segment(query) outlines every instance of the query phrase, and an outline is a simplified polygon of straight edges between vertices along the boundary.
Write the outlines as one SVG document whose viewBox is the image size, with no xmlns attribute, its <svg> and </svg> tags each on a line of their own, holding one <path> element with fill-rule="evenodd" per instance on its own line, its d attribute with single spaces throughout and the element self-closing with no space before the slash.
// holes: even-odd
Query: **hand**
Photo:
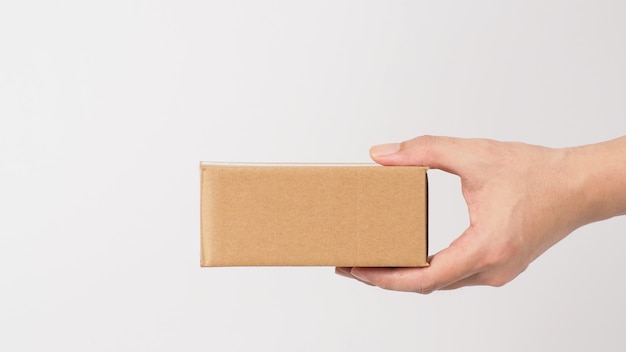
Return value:
<svg viewBox="0 0 626 352">
<path fill-rule="evenodd" d="M 430 258 L 430 266 L 425 268 L 388 268 L 338 267 L 335 272 L 385 289 L 423 293 L 475 285 L 503 286 L 524 271 L 533 260 L 577 228 L 587 223 L 624 213 L 626 208 L 626 171 L 622 166 L 611 184 L 595 185 L 597 191 L 591 192 L 589 188 L 593 166 L 616 157 L 620 165 L 624 164 L 626 138 L 587 147 L 555 149 L 518 143 L 506 143 L 497 141 L 425 136 L 398 144 L 388 144 L 373 147 L 370 151 L 371 157 L 378 163 L 384 165 L 422 165 L 452 173 L 460 176 L 463 195 L 468 207 L 470 226 L 451 245 Z M 622 192 L 611 201 L 606 200 L 616 189 Z"/>
</svg>

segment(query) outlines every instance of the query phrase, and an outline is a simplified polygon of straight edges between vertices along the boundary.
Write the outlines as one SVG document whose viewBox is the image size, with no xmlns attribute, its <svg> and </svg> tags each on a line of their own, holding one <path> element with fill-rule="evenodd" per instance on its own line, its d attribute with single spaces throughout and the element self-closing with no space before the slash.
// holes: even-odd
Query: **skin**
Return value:
<svg viewBox="0 0 626 352">
<path fill-rule="evenodd" d="M 509 282 L 525 270 L 532 261 L 576 229 L 590 223 L 626 214 L 626 136 L 606 142 L 578 147 L 555 149 L 532 145 L 481 139 L 464 139 L 445 137 L 422 136 L 405 142 L 375 146 L 369 151 L 373 161 L 383 165 L 423 165 L 460 176 L 463 196 L 466 202 L 470 221 L 469 227 L 447 247 L 430 258 L 430 266 L 425 268 L 392 268 L 336 267 L 336 273 L 384 289 L 428 294 L 436 290 L 446 290 L 475 285 L 501 286 Z"/>
</svg>

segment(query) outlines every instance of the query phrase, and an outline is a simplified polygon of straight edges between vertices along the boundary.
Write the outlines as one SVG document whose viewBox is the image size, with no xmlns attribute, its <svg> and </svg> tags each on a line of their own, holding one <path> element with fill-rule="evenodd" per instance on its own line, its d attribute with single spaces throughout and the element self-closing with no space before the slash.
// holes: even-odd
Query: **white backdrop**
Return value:
<svg viewBox="0 0 626 352">
<path fill-rule="evenodd" d="M 623 254 L 626 219 L 618 218 L 582 228 L 543 255 L 512 283 L 502 288 L 469 288 L 423 296 L 385 291 L 333 275 L 333 268 L 199 268 L 199 160 L 246 161 L 367 162 L 369 145 L 431 134 L 516 140 L 557 147 L 595 142 L 626 134 L 626 1 L 276 1 L 3 1 L 0 5 L 0 350 L 5 351 L 432 351 L 624 351 L 626 315 Z M 466 227 L 467 219 L 457 177 L 431 171 L 431 252 L 443 248 Z"/>
</svg>

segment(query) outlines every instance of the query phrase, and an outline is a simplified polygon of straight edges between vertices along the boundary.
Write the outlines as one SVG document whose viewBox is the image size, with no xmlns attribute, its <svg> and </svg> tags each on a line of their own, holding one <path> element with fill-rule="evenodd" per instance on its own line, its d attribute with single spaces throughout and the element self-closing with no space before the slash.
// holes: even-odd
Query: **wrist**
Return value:
<svg viewBox="0 0 626 352">
<path fill-rule="evenodd" d="M 566 149 L 568 164 L 565 175 L 572 183 L 576 198 L 570 201 L 578 203 L 580 212 L 577 227 L 593 222 L 603 220 L 616 216 L 626 214 L 626 137 L 611 141 Z"/>
</svg>

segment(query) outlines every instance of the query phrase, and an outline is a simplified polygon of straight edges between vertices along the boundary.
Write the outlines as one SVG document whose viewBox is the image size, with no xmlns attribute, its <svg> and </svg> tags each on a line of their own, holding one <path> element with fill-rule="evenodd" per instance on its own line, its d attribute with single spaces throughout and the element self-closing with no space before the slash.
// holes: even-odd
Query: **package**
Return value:
<svg viewBox="0 0 626 352">
<path fill-rule="evenodd" d="M 371 164 L 240 164 L 202 162 L 201 168 L 201 266 L 324 266 L 411 267 L 427 266 L 427 202 L 427 168 L 411 166 L 380 166 Z"/>
</svg>

